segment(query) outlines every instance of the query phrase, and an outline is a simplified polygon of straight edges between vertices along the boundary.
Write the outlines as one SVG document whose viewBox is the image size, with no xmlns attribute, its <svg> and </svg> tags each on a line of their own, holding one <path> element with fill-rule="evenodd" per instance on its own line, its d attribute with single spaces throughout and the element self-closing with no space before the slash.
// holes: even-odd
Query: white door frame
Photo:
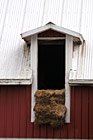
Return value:
<svg viewBox="0 0 93 140">
<path fill-rule="evenodd" d="M 70 123 L 70 87 L 68 83 L 69 79 L 69 74 L 70 70 L 72 67 L 72 53 L 73 41 L 73 37 L 69 36 L 70 35 L 66 35 L 65 48 L 65 104 L 67 108 L 66 119 L 66 123 Z M 37 83 L 38 83 L 37 79 L 38 73 L 38 40 L 37 35 L 33 35 L 32 37 L 31 35 L 31 61 L 32 77 L 32 84 L 31 99 L 31 122 L 34 122 L 35 118 L 35 114 L 33 110 L 34 108 L 35 102 L 34 95 L 38 88 Z"/>
</svg>

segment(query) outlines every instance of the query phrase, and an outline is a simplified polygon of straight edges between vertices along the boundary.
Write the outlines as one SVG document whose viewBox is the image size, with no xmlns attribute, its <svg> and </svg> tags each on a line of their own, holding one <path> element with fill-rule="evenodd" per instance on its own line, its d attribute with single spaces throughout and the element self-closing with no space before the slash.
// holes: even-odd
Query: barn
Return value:
<svg viewBox="0 0 93 140">
<path fill-rule="evenodd" d="M 93 54 L 92 56 L 93 48 L 93 41 L 92 37 L 93 33 L 93 20 L 92 16 L 93 10 L 93 0 L 40 0 L 0 0 L 0 140 L 9 140 L 16 139 L 20 140 L 27 139 L 31 140 L 34 139 L 42 140 L 49 139 L 49 140 L 56 139 L 93 139 L 93 74 Z M 35 100 L 34 96 L 36 91 L 42 89 L 60 89 L 65 87 L 65 105 L 67 109 L 65 120 L 65 124 L 60 126 L 61 127 L 54 128 L 47 124 L 43 125 L 39 125 L 34 122 L 35 118 L 34 105 L 35 107 Z"/>
</svg>

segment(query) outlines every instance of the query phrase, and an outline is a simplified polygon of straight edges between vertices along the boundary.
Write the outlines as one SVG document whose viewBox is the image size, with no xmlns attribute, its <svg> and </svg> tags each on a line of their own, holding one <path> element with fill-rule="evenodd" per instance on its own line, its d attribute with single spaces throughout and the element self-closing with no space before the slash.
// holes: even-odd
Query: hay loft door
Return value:
<svg viewBox="0 0 93 140">
<path fill-rule="evenodd" d="M 35 116 L 33 109 L 34 109 L 35 101 L 34 96 L 35 92 L 39 89 L 61 89 L 65 87 L 65 105 L 67 108 L 66 119 L 66 123 L 70 123 L 70 94 L 69 77 L 69 72 L 72 66 L 72 53 L 73 41 L 73 37 L 66 35 L 65 40 L 63 39 L 59 39 L 56 37 L 55 37 L 52 39 L 51 40 L 48 36 L 49 39 L 45 39 L 46 37 L 42 39 L 36 35 L 33 35 L 31 38 L 31 60 L 32 78 L 31 101 L 31 122 L 34 122 Z"/>
<path fill-rule="evenodd" d="M 44 89 L 61 89 L 65 88 L 65 40 L 39 40 L 38 43 L 38 88 L 39 90 Z"/>
<path fill-rule="evenodd" d="M 66 108 L 67 106 L 66 121 L 68 123 L 70 123 L 70 90 L 69 81 L 69 77 L 70 69 L 72 72 L 72 76 L 70 75 L 74 81 L 77 80 L 76 75 L 77 75 L 77 71 L 75 72 L 75 76 L 72 70 L 72 55 L 73 45 L 73 41 L 78 43 L 79 41 L 81 44 L 84 39 L 83 36 L 79 33 L 73 31 L 62 27 L 54 24 L 55 23 L 50 22 L 45 25 L 26 32 L 21 34 L 23 40 L 24 39 L 28 44 L 31 40 L 31 62 L 32 78 L 31 82 L 32 86 L 31 93 L 31 122 L 35 121 L 34 120 L 34 113 L 33 109 L 35 104 L 34 95 L 38 88 L 42 89 L 43 88 L 47 89 L 48 88 L 56 88 L 60 89 L 61 88 L 60 83 L 62 83 L 62 87 L 64 85 L 62 80 L 63 79 L 62 74 L 63 74 L 65 69 L 65 102 Z M 65 60 L 65 68 L 62 68 L 61 66 L 64 65 L 62 60 L 61 62 L 60 60 L 62 56 L 61 56 L 57 56 L 58 52 L 57 54 L 55 51 L 54 50 L 56 50 L 59 48 L 60 48 L 61 53 L 63 50 L 62 51 L 59 44 L 57 48 L 56 48 L 56 44 L 54 45 L 54 49 L 52 49 L 47 50 L 48 46 L 48 44 L 50 48 L 52 48 L 52 45 L 50 41 L 45 47 L 45 44 L 44 43 L 42 47 L 42 43 L 38 42 L 38 40 L 43 40 L 43 44 L 44 42 L 47 37 L 47 40 L 56 40 L 60 39 L 65 38 Z M 47 56 L 46 57 L 42 54 L 43 51 L 45 51 Z M 58 71 L 54 66 L 55 66 L 60 67 L 60 68 Z M 59 78 L 59 74 L 62 79 L 59 79 L 57 79 L 57 75 Z M 45 77 L 43 77 L 44 73 L 43 75 L 44 72 L 46 73 Z M 48 77 L 46 76 L 48 71 L 49 71 Z M 43 67 L 44 71 L 41 68 L 43 63 Z M 58 63 L 61 63 L 63 64 L 60 66 Z M 41 61 L 39 62 L 38 63 L 38 58 Z M 52 80 L 54 77 L 55 75 L 55 77 L 54 81 Z M 50 67 L 50 72 L 48 68 L 48 67 Z M 45 83 L 47 81 L 49 81 L 49 83 Z M 52 59 L 51 55 L 52 54 L 53 58 Z M 61 74 L 60 70 L 62 70 L 62 72 Z M 56 83 L 57 80 L 58 80 L 58 83 Z M 51 50 L 53 50 L 53 51 L 51 53 Z M 48 59 L 48 60 L 45 58 L 47 57 Z M 53 66 L 51 66 L 51 62 L 52 64 Z M 40 67 L 38 70 L 38 66 Z M 42 82 L 43 80 L 44 82 L 43 84 Z M 53 59 L 54 58 L 54 61 L 53 63 Z M 59 53 L 59 55 L 60 55 L 60 51 Z M 53 56 L 56 55 L 56 56 L 56 57 Z M 56 60 L 57 61 L 59 62 L 57 63 Z M 53 64 L 55 62 L 55 65 Z M 52 70 L 53 72 L 53 73 L 51 72 Z M 39 53 L 38 51 L 39 48 Z M 46 46 L 46 50 L 45 48 Z M 39 55 L 40 53 L 40 57 Z M 48 65 L 47 63 L 48 61 Z M 41 72 L 42 70 L 42 74 Z M 46 86 L 44 85 L 46 84 Z M 39 43 L 41 44 L 38 44 Z M 55 59 L 56 58 L 58 59 Z M 45 60 L 42 60 L 43 59 Z M 55 84 L 54 82 L 55 81 Z M 73 81 L 72 82 L 73 84 Z"/>
</svg>

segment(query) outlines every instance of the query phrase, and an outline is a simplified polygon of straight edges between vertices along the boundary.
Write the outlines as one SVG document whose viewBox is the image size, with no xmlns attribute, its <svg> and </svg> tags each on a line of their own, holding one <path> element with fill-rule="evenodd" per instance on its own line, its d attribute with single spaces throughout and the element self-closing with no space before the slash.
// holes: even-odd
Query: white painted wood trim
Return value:
<svg viewBox="0 0 93 140">
<path fill-rule="evenodd" d="M 45 25 L 32 30 L 22 33 L 21 36 L 25 41 L 26 39 L 24 38 L 26 38 L 33 35 L 43 32 L 47 30 L 52 29 L 59 32 L 69 35 L 79 38 L 80 38 L 81 41 L 85 39 L 83 38 L 82 34 L 79 33 L 65 28 L 58 26 L 52 23 L 49 23 Z"/>
<path fill-rule="evenodd" d="M 69 81 L 69 72 L 71 68 L 72 62 L 72 53 L 73 41 L 73 37 L 66 35 L 66 40 L 65 51 L 66 55 L 64 56 L 66 56 L 65 61 L 66 59 L 65 66 L 65 87 L 66 91 L 65 100 L 65 104 L 67 108 L 66 121 L 66 123 L 70 123 L 70 87 L 68 83 Z M 38 51 L 38 46 L 37 39 L 37 35 L 35 35 L 31 37 L 31 68 L 33 72 L 32 77 L 33 82 L 32 83 L 32 92 L 31 92 L 32 94 L 31 101 L 32 99 L 31 104 L 31 122 L 34 122 L 35 117 L 34 114 L 35 116 L 33 109 L 35 104 L 34 95 L 37 89 L 38 89 L 37 86 L 37 65 L 38 61 L 37 63 L 38 59 L 37 61 Z"/>
<path fill-rule="evenodd" d="M 0 79 L 0 85 L 28 85 L 32 84 L 32 79 Z"/>
<path fill-rule="evenodd" d="M 77 84 L 86 85 L 93 85 L 93 80 L 89 80 L 85 79 L 87 80 L 80 79 L 72 80 L 73 79 L 69 80 L 69 84 L 73 85 L 74 84 L 79 85 Z"/>
<path fill-rule="evenodd" d="M 32 76 L 32 85 L 31 100 L 31 122 L 34 122 L 35 116 L 35 114 L 33 110 L 34 108 L 35 102 L 34 95 L 37 90 L 37 63 L 38 49 L 37 35 L 33 35 L 31 38 L 31 62 Z"/>
<path fill-rule="evenodd" d="M 64 37 L 38 37 L 38 40 L 64 40 L 66 38 Z"/>
<path fill-rule="evenodd" d="M 49 25 L 42 26 L 31 30 L 23 33 L 21 35 L 22 39 L 24 39 L 29 36 L 32 36 L 41 32 L 43 32 L 49 29 L 51 29 L 50 23 Z"/>
<path fill-rule="evenodd" d="M 65 34 L 68 35 L 75 37 L 80 38 L 81 41 L 85 40 L 84 39 L 82 35 L 82 34 L 79 33 L 65 28 L 52 24 L 52 28 L 53 30 L 57 30 L 57 31 Z"/>
<path fill-rule="evenodd" d="M 66 119 L 66 123 L 70 123 L 70 87 L 68 81 L 69 83 L 69 74 L 70 70 L 72 67 L 72 53 L 73 41 L 73 37 L 72 37 L 68 35 L 66 35 L 66 39 L 65 50 L 65 105 L 67 108 Z"/>
</svg>

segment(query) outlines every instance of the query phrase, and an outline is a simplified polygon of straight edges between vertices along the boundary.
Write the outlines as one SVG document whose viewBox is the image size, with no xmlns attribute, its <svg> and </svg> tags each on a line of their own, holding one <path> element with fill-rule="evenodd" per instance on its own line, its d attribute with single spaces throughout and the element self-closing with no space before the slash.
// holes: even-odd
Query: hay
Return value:
<svg viewBox="0 0 93 140">
<path fill-rule="evenodd" d="M 62 123 L 62 126 L 65 122 L 66 108 L 64 104 L 65 104 L 65 89 L 61 89 L 63 90 L 38 90 L 35 94 L 35 99 L 36 103 L 34 108 L 35 114 L 35 123 L 40 124 L 49 124 L 54 127 L 60 126 Z"/>
</svg>

